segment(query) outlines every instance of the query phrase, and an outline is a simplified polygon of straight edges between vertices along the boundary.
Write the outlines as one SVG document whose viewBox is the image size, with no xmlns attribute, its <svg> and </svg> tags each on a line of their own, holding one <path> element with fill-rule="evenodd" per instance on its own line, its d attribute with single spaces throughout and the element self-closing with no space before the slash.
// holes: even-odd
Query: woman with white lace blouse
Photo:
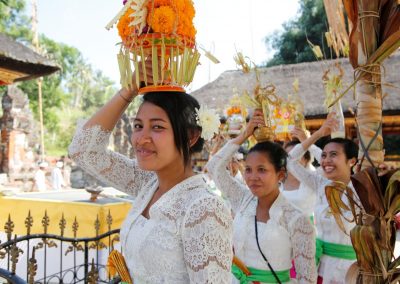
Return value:
<svg viewBox="0 0 400 284">
<path fill-rule="evenodd" d="M 244 184 L 232 177 L 226 168 L 232 157 L 244 141 L 253 134 L 255 128 L 260 124 L 264 124 L 262 111 L 256 110 L 245 131 L 235 138 L 231 140 L 207 163 L 206 168 L 218 187 L 229 201 L 235 215 L 234 222 L 234 248 L 235 256 L 239 258 L 250 271 L 251 275 L 247 276 L 239 266 L 233 266 L 233 283 L 284 283 L 297 282 L 289 278 L 289 270 L 292 265 L 291 260 L 295 259 L 298 283 L 315 283 L 317 277 L 314 257 L 315 251 L 315 242 L 314 229 L 308 217 L 303 214 L 286 200 L 279 190 L 279 182 L 284 179 L 286 172 L 286 151 L 279 145 L 272 142 L 257 143 L 249 152 L 245 161 Z"/>
<path fill-rule="evenodd" d="M 306 184 L 302 183 L 297 179 L 296 179 L 289 171 L 285 180 L 281 186 L 281 191 L 288 201 L 292 203 L 295 207 L 299 209 L 313 220 L 313 215 L 316 199 L 316 194 L 315 190 L 309 188 Z M 320 162 L 320 156 L 322 151 L 318 146 L 312 145 L 309 150 L 303 155 L 299 161 L 300 164 L 306 169 L 310 171 L 315 171 L 311 164 L 311 157 L 316 157 L 317 161 Z M 288 154 L 296 145 L 302 143 L 298 140 L 292 140 L 284 145 L 284 149 Z"/>
<path fill-rule="evenodd" d="M 232 243 L 232 218 L 229 210 L 218 196 L 210 193 L 202 175 L 194 175 L 190 162 L 192 153 L 201 151 L 204 140 L 200 137 L 202 129 L 196 124 L 196 111 L 199 107 L 198 102 L 188 94 L 176 92 L 154 92 L 145 94 L 141 105 L 134 120 L 134 128 L 131 141 L 136 153 L 136 159 L 131 159 L 108 149 L 109 136 L 120 117 L 137 93 L 137 89 L 122 89 L 77 132 L 69 149 L 70 156 L 85 170 L 106 183 L 135 197 L 132 208 L 122 226 L 120 239 L 128 269 L 135 284 L 150 283 L 170 283 L 176 284 L 199 283 L 231 283 Z"/>
<path fill-rule="evenodd" d="M 336 138 L 329 140 L 323 149 L 320 162 L 323 173 L 309 171 L 302 166 L 298 161 L 309 147 L 315 143 L 319 138 L 329 135 L 332 130 L 336 128 L 337 122 L 333 114 L 329 114 L 327 119 L 318 131 L 314 132 L 311 136 L 300 144 L 295 146 L 289 153 L 288 165 L 288 169 L 299 181 L 315 191 L 317 195 L 316 204 L 314 214 L 317 232 L 317 261 L 319 262 L 318 275 L 319 273 L 318 283 L 345 283 L 345 276 L 348 269 L 351 264 L 356 261 L 356 257 L 349 234 L 355 223 L 347 221 L 353 219 L 351 212 L 349 210 L 347 220 L 342 220 L 346 230 L 346 233 L 342 231 L 336 223 L 335 219 L 331 213 L 325 194 L 325 186 L 329 184 L 333 181 L 339 181 L 344 183 L 353 189 L 355 198 L 357 195 L 350 180 L 351 170 L 357 161 L 358 147 L 354 142 L 348 139 Z M 343 202 L 348 202 L 345 198 Z"/>
</svg>

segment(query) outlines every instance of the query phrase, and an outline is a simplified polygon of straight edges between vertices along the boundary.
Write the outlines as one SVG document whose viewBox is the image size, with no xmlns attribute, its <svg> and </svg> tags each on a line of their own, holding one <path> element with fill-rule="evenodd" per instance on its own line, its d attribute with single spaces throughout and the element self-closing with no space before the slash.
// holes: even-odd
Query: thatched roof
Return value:
<svg viewBox="0 0 400 284">
<path fill-rule="evenodd" d="M 34 51 L 4 34 L 0 33 L 0 84 L 10 84 L 17 81 L 29 80 L 35 78 L 48 75 L 60 69 L 60 67 L 50 60 L 40 55 Z"/>
<path fill-rule="evenodd" d="M 304 104 L 305 114 L 308 117 L 319 116 L 326 113 L 323 103 L 325 99 L 325 92 L 322 80 L 323 73 L 328 67 L 334 65 L 335 61 L 333 60 L 329 61 L 305 63 L 278 66 L 260 69 L 260 78 L 263 86 L 272 82 L 276 87 L 276 95 L 284 97 L 294 92 L 292 85 L 296 77 L 299 79 L 299 94 Z M 229 104 L 230 99 L 233 94 L 233 88 L 237 88 L 239 91 L 247 89 L 251 94 L 256 82 L 254 71 L 248 75 L 236 70 L 234 71 L 227 71 L 223 73 L 214 81 L 191 93 L 194 96 L 198 99 L 201 104 L 205 104 L 210 107 L 224 110 Z M 400 53 L 396 53 L 385 61 L 384 66 L 383 83 L 394 85 L 396 87 L 383 86 L 383 92 L 388 94 L 384 100 L 383 110 L 387 112 L 400 111 Z M 352 83 L 353 79 L 353 70 L 347 59 L 340 59 L 341 65 L 345 72 L 342 84 L 346 87 Z M 343 108 L 345 112 L 349 107 L 355 108 L 355 102 L 353 99 L 353 92 L 349 91 L 342 100 Z M 338 73 L 333 66 L 331 72 Z"/>
</svg>

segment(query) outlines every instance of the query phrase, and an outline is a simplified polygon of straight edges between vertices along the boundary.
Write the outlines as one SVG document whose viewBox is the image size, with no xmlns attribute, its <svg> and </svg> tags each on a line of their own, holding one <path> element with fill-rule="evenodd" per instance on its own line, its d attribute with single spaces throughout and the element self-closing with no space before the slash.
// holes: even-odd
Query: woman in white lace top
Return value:
<svg viewBox="0 0 400 284">
<path fill-rule="evenodd" d="M 125 258 L 131 277 L 135 284 L 150 283 L 172 283 L 176 284 L 199 283 L 231 283 L 232 245 L 232 219 L 230 211 L 219 197 L 209 192 L 203 176 L 194 174 L 190 164 L 191 154 L 202 149 L 201 128 L 197 125 L 195 108 L 199 108 L 198 102 L 188 94 L 176 92 L 157 92 L 145 94 L 134 122 L 134 128 L 131 141 L 136 153 L 136 159 L 131 159 L 108 149 L 109 137 L 112 130 L 129 103 L 137 93 L 136 89 L 130 90 L 122 89 L 77 132 L 69 148 L 70 156 L 84 169 L 106 183 L 135 197 L 132 208 L 122 226 L 120 237 Z"/>
<path fill-rule="evenodd" d="M 302 283 L 315 283 L 317 277 L 314 257 L 315 251 L 315 242 L 314 229 L 308 217 L 288 202 L 279 190 L 279 182 L 284 179 L 286 172 L 286 153 L 280 145 L 272 142 L 259 143 L 250 150 L 245 162 L 245 171 L 244 176 L 246 184 L 240 182 L 230 175 L 226 168 L 232 157 L 244 141 L 251 136 L 257 126 L 264 123 L 262 113 L 257 109 L 244 132 L 237 137 L 231 140 L 207 163 L 206 168 L 218 187 L 229 201 L 235 215 L 234 222 L 234 247 L 235 255 L 245 264 L 252 274 L 248 276 L 237 266 L 233 266 L 233 283 L 246 283 L 253 281 L 260 283 L 282 283 L 296 280 L 290 280 L 289 271 L 292 265 L 291 260 L 295 259 L 297 273 L 297 282 Z"/>
<path fill-rule="evenodd" d="M 302 183 L 297 179 L 289 172 L 288 173 L 287 177 L 281 186 L 282 193 L 295 207 L 299 209 L 305 214 L 313 219 L 313 215 L 316 199 L 316 194 L 315 190 L 309 188 L 306 184 Z M 319 163 L 322 150 L 319 147 L 312 145 L 309 150 L 302 157 L 299 161 L 300 164 L 308 170 L 315 171 L 311 164 L 311 157 L 315 157 Z M 298 140 L 292 140 L 284 145 L 285 152 L 290 152 L 295 145 L 302 143 Z"/>
<path fill-rule="evenodd" d="M 340 181 L 346 184 L 353 189 L 355 198 L 357 195 L 350 180 L 351 169 L 355 164 L 357 160 L 358 148 L 354 142 L 348 139 L 338 138 L 329 140 L 323 149 L 321 156 L 321 166 L 323 174 L 316 171 L 310 171 L 304 168 L 298 161 L 312 144 L 322 137 L 330 134 L 332 130 L 336 128 L 337 122 L 334 117 L 334 114 L 330 114 L 327 119 L 318 131 L 314 132 L 311 136 L 300 144 L 295 146 L 289 153 L 288 165 L 288 169 L 299 181 L 315 191 L 317 195 L 316 204 L 314 214 L 317 232 L 317 261 L 320 260 L 318 272 L 319 276 L 318 283 L 345 283 L 345 276 L 348 269 L 351 264 L 356 261 L 356 258 L 349 234 L 355 223 L 342 220 L 346 230 L 346 233 L 342 231 L 336 223 L 335 219 L 331 213 L 325 194 L 325 186 L 329 184 L 333 181 Z M 349 210 L 347 220 L 353 220 L 352 214 Z M 348 202 L 345 198 L 343 202 Z"/>
</svg>

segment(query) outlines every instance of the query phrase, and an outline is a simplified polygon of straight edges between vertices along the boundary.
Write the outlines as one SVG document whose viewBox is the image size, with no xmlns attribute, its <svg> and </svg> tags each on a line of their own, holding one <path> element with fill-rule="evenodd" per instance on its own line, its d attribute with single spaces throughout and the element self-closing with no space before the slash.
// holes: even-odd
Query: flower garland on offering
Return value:
<svg viewBox="0 0 400 284">
<path fill-rule="evenodd" d="M 125 87 L 131 87 L 132 71 L 131 61 L 136 72 L 135 82 L 138 87 L 144 83 L 144 87 L 139 89 L 139 93 L 143 93 L 160 90 L 167 91 L 180 91 L 185 92 L 183 88 L 191 83 L 201 54 L 197 51 L 195 40 L 196 30 L 193 24 L 193 19 L 195 15 L 195 11 L 192 0 L 126 0 L 122 9 L 105 28 L 110 29 L 116 23 L 122 42 L 121 49 L 118 55 L 118 60 L 121 78 L 121 85 Z M 152 64 L 151 74 L 146 69 L 145 60 L 151 60 Z M 146 79 L 152 74 L 152 84 Z M 140 82 L 140 73 L 142 74 L 144 82 Z"/>
</svg>

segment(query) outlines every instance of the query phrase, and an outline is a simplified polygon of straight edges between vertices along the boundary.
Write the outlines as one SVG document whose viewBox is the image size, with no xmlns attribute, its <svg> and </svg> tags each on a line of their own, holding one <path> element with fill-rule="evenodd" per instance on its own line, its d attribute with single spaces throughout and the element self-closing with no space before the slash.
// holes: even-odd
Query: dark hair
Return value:
<svg viewBox="0 0 400 284">
<path fill-rule="evenodd" d="M 348 160 L 354 158 L 357 160 L 358 156 L 358 152 L 359 148 L 357 144 L 353 141 L 349 139 L 345 138 L 334 138 L 330 139 L 325 143 L 324 148 L 327 144 L 332 143 L 341 144 L 345 153 L 347 161 Z"/>
<path fill-rule="evenodd" d="M 299 140 L 295 139 L 293 140 L 292 140 L 285 144 L 284 147 L 285 151 L 288 147 L 291 147 L 297 145 L 301 143 Z M 307 163 L 310 162 L 311 158 L 311 155 L 309 151 L 306 151 L 304 155 L 303 156 L 307 162 Z"/>
<path fill-rule="evenodd" d="M 154 92 L 146 93 L 143 97 L 143 103 L 146 102 L 153 104 L 163 109 L 166 113 L 171 123 L 174 135 L 175 146 L 182 154 L 184 161 L 184 165 L 187 166 L 190 162 L 192 153 L 199 152 L 203 149 L 204 141 L 203 137 L 199 137 L 196 143 L 190 148 L 190 139 L 191 133 L 196 132 L 201 133 L 201 127 L 197 125 L 196 114 L 196 109 L 200 108 L 198 101 L 190 95 L 182 92 L 161 92 Z"/>
<path fill-rule="evenodd" d="M 269 161 L 273 164 L 275 169 L 278 173 L 283 167 L 286 172 L 287 160 L 287 154 L 285 150 L 284 150 L 282 146 L 276 143 L 268 141 L 264 141 L 266 142 L 262 142 L 258 143 L 249 150 L 248 154 L 252 153 L 253 152 L 257 152 L 267 154 L 267 157 Z"/>
</svg>

